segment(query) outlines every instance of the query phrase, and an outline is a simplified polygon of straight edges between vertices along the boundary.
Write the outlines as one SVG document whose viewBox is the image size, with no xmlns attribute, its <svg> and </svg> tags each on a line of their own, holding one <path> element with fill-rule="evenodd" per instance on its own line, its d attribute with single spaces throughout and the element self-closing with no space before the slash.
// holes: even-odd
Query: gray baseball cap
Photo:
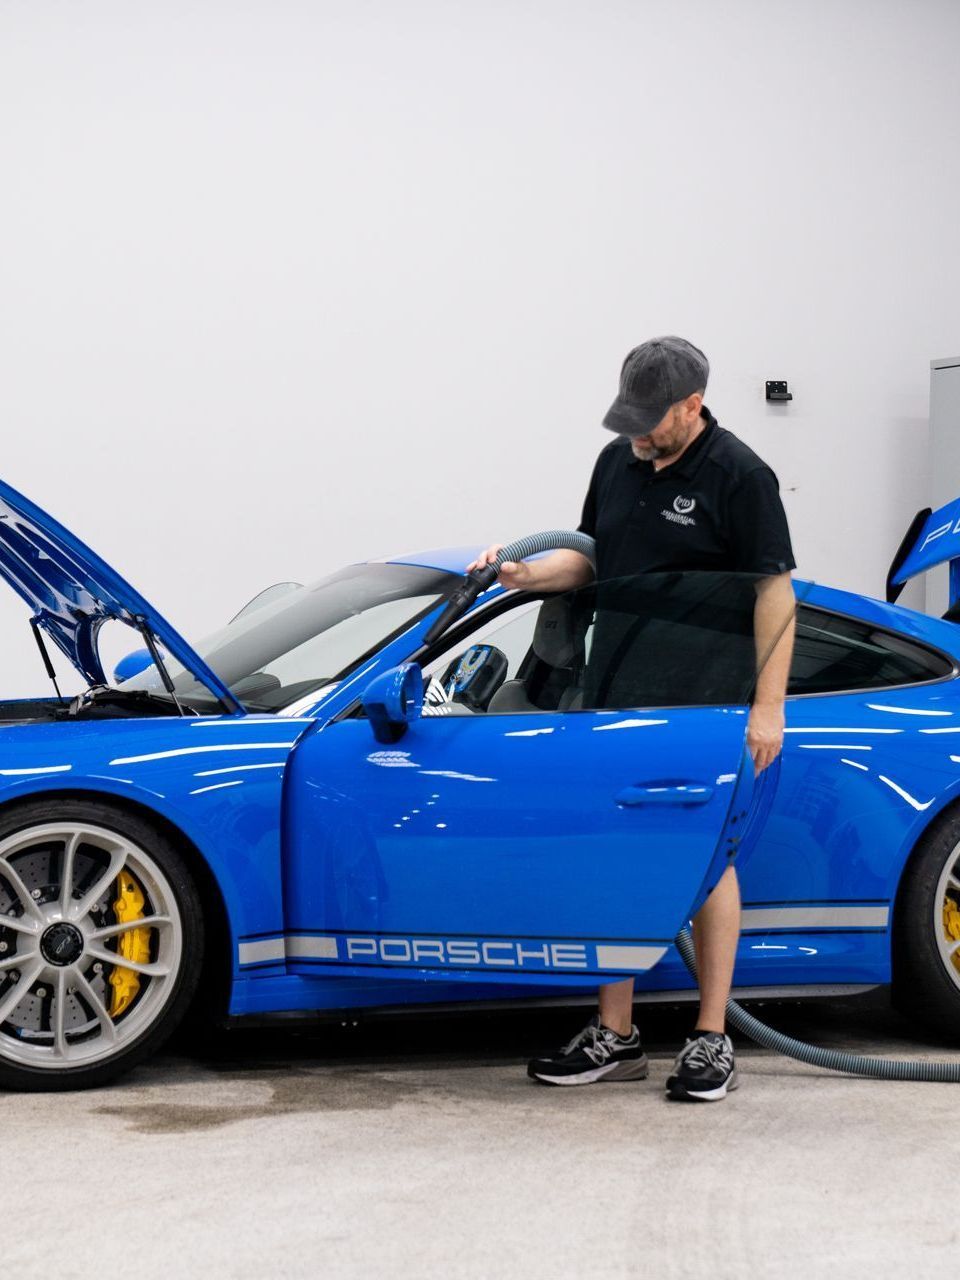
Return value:
<svg viewBox="0 0 960 1280">
<path fill-rule="evenodd" d="M 644 435 L 653 429 L 663 418 L 671 406 L 695 392 L 705 390 L 709 373 L 709 364 L 704 354 L 688 341 L 676 336 L 665 336 L 648 340 L 628 353 L 621 370 L 619 393 L 603 420 L 603 425 L 613 432 L 633 436 Z"/>
</svg>

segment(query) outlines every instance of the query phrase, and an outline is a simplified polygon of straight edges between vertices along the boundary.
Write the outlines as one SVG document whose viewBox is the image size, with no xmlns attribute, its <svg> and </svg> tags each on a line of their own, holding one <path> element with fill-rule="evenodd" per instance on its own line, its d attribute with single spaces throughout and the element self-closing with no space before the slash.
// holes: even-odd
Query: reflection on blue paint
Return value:
<svg viewBox="0 0 960 1280">
<path fill-rule="evenodd" d="M 368 754 L 365 758 L 367 763 L 380 767 L 393 768 L 419 768 L 418 764 L 410 758 L 410 752 L 399 751 L 376 751 Z"/>
<path fill-rule="evenodd" d="M 0 769 L 0 776 L 22 776 L 39 775 L 71 771 L 73 765 L 62 765 L 26 768 Z"/>
<path fill-rule="evenodd" d="M 494 783 L 499 780 L 493 777 L 480 776 L 449 770 L 428 770 L 420 769 L 423 775 L 449 778 L 462 781 L 484 783 Z"/>
<path fill-rule="evenodd" d="M 925 802 L 921 802 L 904 789 L 887 777 L 881 774 L 878 779 L 892 789 L 918 811 L 923 811 L 930 807 L 933 802 L 933 798 Z"/>
<path fill-rule="evenodd" d="M 247 729 L 254 728 L 262 732 L 265 727 L 264 718 L 254 715 L 250 715 L 243 718 L 212 717 L 190 721 L 190 727 L 199 728 L 233 729 L 234 727 Z M 284 732 L 288 724 L 295 724 L 310 725 L 316 722 L 311 718 L 293 717 L 284 716 Z"/>
<path fill-rule="evenodd" d="M 294 746 L 295 742 L 257 742 L 253 743 L 241 743 L 219 744 L 207 746 L 194 746 L 134 756 L 114 758 L 109 762 L 111 766 L 139 763 L 185 756 L 193 754 L 251 750 L 288 750 Z"/>
<path fill-rule="evenodd" d="M 248 765 L 241 765 L 198 771 L 193 775 L 198 778 L 238 772 L 264 769 L 283 770 L 286 766 L 286 760 Z"/>
<path fill-rule="evenodd" d="M 215 790 L 243 785 L 244 780 L 240 779 L 211 785 L 192 790 L 188 794 L 196 795 Z"/>
<path fill-rule="evenodd" d="M 870 709 L 887 713 L 918 716 L 951 717 L 953 712 L 945 710 L 937 710 L 892 706 L 868 703 L 865 705 Z"/>
<path fill-rule="evenodd" d="M 667 724 L 669 722 L 664 719 L 642 719 L 632 718 L 622 720 L 608 724 L 603 724 L 593 727 L 594 732 L 622 729 L 636 728 Z"/>
<path fill-rule="evenodd" d="M 789 726 L 784 729 L 785 734 L 798 733 L 806 734 L 811 733 L 838 734 L 894 735 L 906 732 L 901 728 L 868 728 L 853 726 L 840 726 L 836 727 L 822 726 Z M 921 730 L 921 732 L 942 732 L 947 730 Z"/>
</svg>

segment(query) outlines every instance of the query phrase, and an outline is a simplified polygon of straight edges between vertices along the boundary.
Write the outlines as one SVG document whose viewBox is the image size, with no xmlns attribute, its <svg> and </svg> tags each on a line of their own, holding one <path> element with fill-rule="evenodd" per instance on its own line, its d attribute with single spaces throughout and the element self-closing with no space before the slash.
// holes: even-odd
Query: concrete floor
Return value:
<svg viewBox="0 0 960 1280">
<path fill-rule="evenodd" d="M 346 1029 L 234 1031 L 200 1055 L 181 1045 L 109 1090 L 77 1094 L 0 1096 L 3 1125 L 4 1274 L 14 1280 L 85 1277 L 288 1277 L 613 1278 L 870 1277 L 946 1274 L 957 1265 L 959 1228 L 955 1202 L 957 1087 L 868 1082 L 822 1074 L 741 1045 L 742 1087 L 717 1106 L 668 1104 L 661 1088 L 690 1015 L 661 1007 L 644 1012 L 644 1033 L 653 1069 L 648 1082 L 561 1090 L 533 1085 L 523 1075 L 525 1053 L 566 1038 L 582 1021 L 577 1009 L 384 1022 Z M 783 1030 L 824 1043 L 895 1056 L 960 1058 L 960 1053 L 925 1041 L 876 996 L 843 1003 L 768 1007 L 759 1012 Z"/>
</svg>

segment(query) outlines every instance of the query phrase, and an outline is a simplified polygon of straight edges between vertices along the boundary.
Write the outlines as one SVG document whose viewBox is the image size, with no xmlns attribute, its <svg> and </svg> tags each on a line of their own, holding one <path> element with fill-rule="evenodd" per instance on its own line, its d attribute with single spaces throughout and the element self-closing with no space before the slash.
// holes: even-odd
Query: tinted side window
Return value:
<svg viewBox="0 0 960 1280">
<path fill-rule="evenodd" d="M 424 715 L 598 710 L 666 706 L 746 705 L 755 682 L 758 664 L 754 627 L 757 575 L 689 571 L 648 574 L 604 581 L 523 605 L 515 612 L 480 625 L 471 637 L 437 655 L 423 669 L 428 678 Z M 781 623 L 785 628 L 793 614 L 792 598 Z"/>
<path fill-rule="evenodd" d="M 789 695 L 836 692 L 910 684 L 947 676 L 952 670 L 952 664 L 939 654 L 901 637 L 861 621 L 804 606 L 798 608 L 796 636 L 788 690 Z"/>
</svg>

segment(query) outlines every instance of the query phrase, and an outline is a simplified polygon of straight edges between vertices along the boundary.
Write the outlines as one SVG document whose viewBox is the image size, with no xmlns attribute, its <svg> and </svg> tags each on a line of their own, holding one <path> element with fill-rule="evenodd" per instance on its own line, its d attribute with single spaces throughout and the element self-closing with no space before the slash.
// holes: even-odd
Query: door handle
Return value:
<svg viewBox="0 0 960 1280">
<path fill-rule="evenodd" d="M 663 804 L 670 805 L 697 805 L 707 803 L 713 795 L 713 786 L 704 783 L 688 782 L 671 784 L 653 784 L 624 787 L 615 797 L 616 804 L 623 806 L 637 806 Z"/>
</svg>

